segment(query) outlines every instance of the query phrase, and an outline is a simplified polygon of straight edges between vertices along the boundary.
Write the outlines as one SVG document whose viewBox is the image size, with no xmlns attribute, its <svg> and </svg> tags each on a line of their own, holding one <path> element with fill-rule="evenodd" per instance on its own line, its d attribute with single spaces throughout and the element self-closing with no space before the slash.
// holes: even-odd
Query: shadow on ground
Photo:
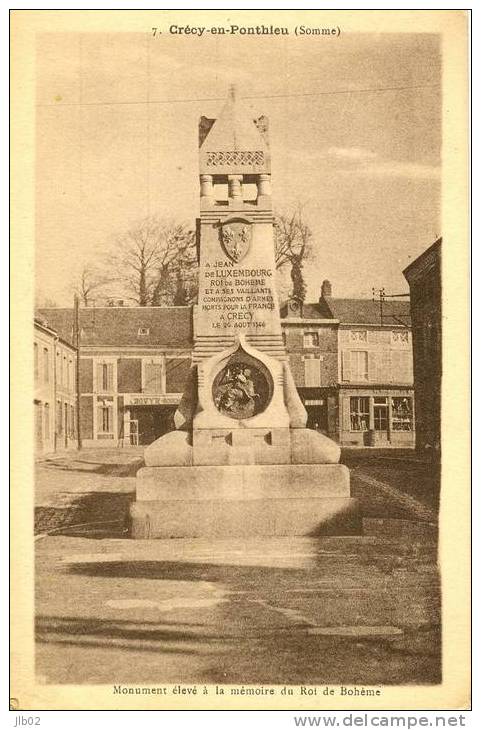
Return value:
<svg viewBox="0 0 481 730">
<path fill-rule="evenodd" d="M 35 534 L 60 534 L 67 536 L 98 538 L 128 537 L 130 528 L 129 510 L 130 506 L 135 500 L 135 492 L 128 493 L 110 492 L 92 492 L 69 495 L 68 504 L 56 506 L 39 506 L 35 508 Z"/>
<path fill-rule="evenodd" d="M 69 459 L 54 458 L 56 459 L 47 459 L 41 464 L 46 468 L 53 469 L 59 471 L 73 472 L 85 474 L 94 474 L 106 476 L 121 477 L 135 477 L 137 472 L 144 462 L 142 458 L 135 459 L 128 463 L 106 463 L 103 461 L 91 461 L 83 460 L 73 461 Z"/>
</svg>

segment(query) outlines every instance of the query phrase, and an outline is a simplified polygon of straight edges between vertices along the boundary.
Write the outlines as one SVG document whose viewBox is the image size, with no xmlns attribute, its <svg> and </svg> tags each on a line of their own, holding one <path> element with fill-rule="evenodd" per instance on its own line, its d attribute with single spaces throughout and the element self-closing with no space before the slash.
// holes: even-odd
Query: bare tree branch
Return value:
<svg viewBox="0 0 481 730">
<path fill-rule="evenodd" d="M 304 219 L 302 206 L 298 205 L 292 214 L 279 214 L 275 216 L 274 224 L 275 242 L 275 254 L 276 268 L 280 269 L 289 264 L 291 268 L 292 290 L 291 295 L 304 301 L 306 288 L 302 272 L 303 264 L 312 257 L 312 231 Z"/>
</svg>

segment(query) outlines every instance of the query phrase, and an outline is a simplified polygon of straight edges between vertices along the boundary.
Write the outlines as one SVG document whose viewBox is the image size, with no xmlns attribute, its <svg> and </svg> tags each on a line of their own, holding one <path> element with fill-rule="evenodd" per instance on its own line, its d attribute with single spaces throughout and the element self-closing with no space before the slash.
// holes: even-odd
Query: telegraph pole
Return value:
<svg viewBox="0 0 481 730">
<path fill-rule="evenodd" d="M 380 308 L 380 319 L 381 327 L 383 324 L 383 306 L 386 299 L 410 298 L 410 293 L 390 294 L 386 294 L 384 287 L 376 290 L 373 286 L 372 291 L 372 301 L 374 302 L 378 301 Z M 408 326 L 401 321 L 398 323 Z M 376 294 L 380 298 L 376 299 Z"/>
<path fill-rule="evenodd" d="M 377 292 L 379 297 L 380 311 L 380 323 L 382 327 L 383 325 L 383 307 L 384 301 L 386 296 L 384 287 L 377 290 L 373 287 L 372 290 L 372 301 L 375 302 L 376 300 L 376 294 Z"/>
<path fill-rule="evenodd" d="M 74 299 L 74 327 L 73 325 L 74 343 L 77 352 L 76 361 L 75 376 L 76 388 L 76 419 L 77 441 L 77 449 L 82 450 L 82 444 L 80 422 L 80 338 L 79 315 L 79 298 L 77 294 L 75 294 Z"/>
</svg>

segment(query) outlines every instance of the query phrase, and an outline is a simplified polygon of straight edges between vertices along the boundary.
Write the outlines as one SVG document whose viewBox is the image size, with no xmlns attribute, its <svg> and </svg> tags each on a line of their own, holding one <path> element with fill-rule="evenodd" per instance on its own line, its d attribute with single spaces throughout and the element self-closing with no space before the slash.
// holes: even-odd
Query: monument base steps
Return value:
<svg viewBox="0 0 481 730">
<path fill-rule="evenodd" d="M 337 464 L 317 465 L 292 465 L 247 465 L 143 468 L 137 474 L 137 500 L 131 507 L 132 537 L 137 539 L 206 537 L 211 538 L 277 536 L 308 536 L 361 534 L 361 521 L 357 500 L 350 498 L 349 471 L 345 466 Z"/>
</svg>

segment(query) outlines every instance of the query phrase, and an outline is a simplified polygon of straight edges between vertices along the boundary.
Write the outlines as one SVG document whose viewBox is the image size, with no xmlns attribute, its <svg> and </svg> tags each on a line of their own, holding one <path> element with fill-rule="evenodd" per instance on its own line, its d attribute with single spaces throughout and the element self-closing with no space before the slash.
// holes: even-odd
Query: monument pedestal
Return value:
<svg viewBox="0 0 481 730">
<path fill-rule="evenodd" d="M 140 539 L 157 538 L 307 536 L 359 534 L 361 528 L 357 500 L 350 498 L 349 471 L 343 464 L 284 464 L 280 465 L 252 465 L 169 467 L 145 467 L 138 472 L 136 502 L 131 509 L 132 537 Z"/>
</svg>

